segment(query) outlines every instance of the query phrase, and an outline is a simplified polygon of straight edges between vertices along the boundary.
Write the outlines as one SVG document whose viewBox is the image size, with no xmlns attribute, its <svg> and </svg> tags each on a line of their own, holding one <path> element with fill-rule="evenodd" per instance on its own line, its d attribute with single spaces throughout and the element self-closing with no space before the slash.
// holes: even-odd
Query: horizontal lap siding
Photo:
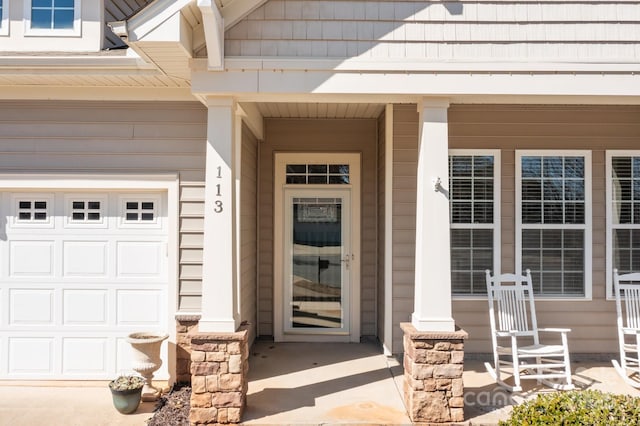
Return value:
<svg viewBox="0 0 640 426">
<path fill-rule="evenodd" d="M 385 254 L 386 250 L 385 245 L 385 178 L 386 156 L 385 145 L 391 141 L 386 141 L 386 113 L 383 113 L 377 120 L 378 125 L 377 164 L 377 196 L 378 226 L 377 230 L 378 240 L 377 273 L 377 335 L 380 341 L 383 342 L 387 339 L 384 333 L 385 315 Z"/>
<path fill-rule="evenodd" d="M 393 213 L 392 262 L 393 268 L 392 281 L 393 285 L 392 312 L 393 335 L 392 344 L 394 353 L 402 353 L 402 332 L 399 327 L 399 323 L 409 321 L 414 307 L 413 301 L 415 280 L 415 247 L 417 164 L 418 152 L 418 114 L 416 105 L 394 105 L 393 124 Z"/>
<path fill-rule="evenodd" d="M 200 103 L 118 102 L 0 102 L 0 173 L 22 172 L 149 173 L 175 172 L 180 174 L 180 270 L 179 307 L 184 310 L 200 310 L 204 184 L 204 160 L 206 136 L 206 110 Z"/>
<path fill-rule="evenodd" d="M 247 126 L 243 126 L 242 131 L 241 173 L 240 230 L 241 257 L 240 264 L 241 293 L 240 297 L 241 321 L 247 321 L 250 325 L 249 343 L 255 338 L 256 322 L 257 260 L 257 163 L 258 142 Z"/>
<path fill-rule="evenodd" d="M 377 198 L 376 194 L 377 182 L 376 172 L 377 138 L 376 119 L 353 120 L 265 119 L 265 140 L 260 149 L 259 206 L 260 215 L 259 220 L 259 298 L 258 305 L 260 322 L 258 331 L 259 335 L 273 335 L 273 265 L 274 261 L 273 240 L 274 159 L 276 152 L 358 152 L 362 153 L 361 227 L 361 335 L 376 335 L 377 239 Z"/>
<path fill-rule="evenodd" d="M 570 327 L 569 343 L 571 351 L 577 353 L 615 352 L 617 346 L 615 302 L 605 300 L 605 247 L 606 242 L 605 199 L 605 150 L 610 149 L 638 149 L 640 138 L 640 107 L 628 106 L 471 106 L 453 105 L 449 111 L 450 148 L 499 148 L 501 152 L 501 200 L 502 272 L 512 272 L 515 265 L 515 149 L 563 149 L 592 150 L 592 188 L 593 240 L 592 263 L 593 301 L 545 301 L 539 298 L 535 301 L 540 326 Z M 454 316 L 457 324 L 470 333 L 465 347 L 469 352 L 491 352 L 488 327 L 487 300 L 469 301 L 458 300 L 453 302 Z"/>
<path fill-rule="evenodd" d="M 640 57 L 640 1 L 610 1 L 597 3 L 589 1 L 541 1 L 537 2 L 505 1 L 494 2 L 478 0 L 463 1 L 352 1 L 270 0 L 227 31 L 225 35 L 225 56 L 314 57 L 408 58 L 438 60 L 575 60 L 598 61 L 619 59 L 632 60 Z"/>
</svg>

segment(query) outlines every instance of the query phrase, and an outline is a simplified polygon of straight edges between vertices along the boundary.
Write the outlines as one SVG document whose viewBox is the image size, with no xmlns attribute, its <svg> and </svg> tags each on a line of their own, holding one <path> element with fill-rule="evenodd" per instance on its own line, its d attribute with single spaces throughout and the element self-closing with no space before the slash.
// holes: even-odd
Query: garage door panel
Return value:
<svg viewBox="0 0 640 426">
<path fill-rule="evenodd" d="M 99 325 L 107 325 L 108 319 L 108 292 L 105 290 L 72 290 L 63 290 L 63 325 L 88 325 L 92 326 Z"/>
<path fill-rule="evenodd" d="M 9 374 L 28 375 L 36 375 L 40 377 L 53 374 L 54 370 L 54 338 L 44 337 L 26 337 L 22 338 L 16 337 L 9 337 L 8 342 L 8 349 L 9 357 L 8 362 L 9 370 Z"/>
<path fill-rule="evenodd" d="M 142 331 L 167 331 L 168 290 L 166 193 L 110 190 L 57 190 L 45 191 L 34 189 L 34 191 L 0 192 L 0 218 L 4 219 L 5 226 L 0 225 L 0 273 L 0 379 L 90 379 L 110 379 L 118 372 L 131 369 L 131 348 L 125 337 L 130 333 Z M 158 371 L 157 377 L 168 377 L 167 368 Z M 162 358 L 167 361 L 168 345 L 163 345 Z"/>
<path fill-rule="evenodd" d="M 52 277 L 54 274 L 54 253 L 55 241 L 18 241 L 11 241 L 9 245 L 10 266 L 9 275 L 12 277 L 33 277 L 37 276 L 42 277 Z"/>
<path fill-rule="evenodd" d="M 52 325 L 54 322 L 54 289 L 11 289 L 9 292 L 9 307 L 10 319 L 9 321 L 11 325 Z"/>
<path fill-rule="evenodd" d="M 63 244 L 63 275 L 66 277 L 87 277 L 106 276 L 108 273 L 107 263 L 108 264 L 108 241 L 65 241 Z"/>
<path fill-rule="evenodd" d="M 64 374 L 80 376 L 93 375 L 101 376 L 108 374 L 108 357 L 109 343 L 107 338 L 72 338 L 62 338 L 62 370 Z"/>
<path fill-rule="evenodd" d="M 161 323 L 161 314 L 160 309 L 163 304 L 163 295 L 161 290 L 119 290 L 117 293 L 117 325 L 129 326 L 134 325 L 153 327 L 158 327 Z"/>
<path fill-rule="evenodd" d="M 160 242 L 118 242 L 117 247 L 117 254 L 118 258 L 117 265 L 117 273 L 118 277 L 159 277 L 163 272 L 162 267 L 163 263 L 161 257 L 163 253 L 164 244 Z"/>
</svg>

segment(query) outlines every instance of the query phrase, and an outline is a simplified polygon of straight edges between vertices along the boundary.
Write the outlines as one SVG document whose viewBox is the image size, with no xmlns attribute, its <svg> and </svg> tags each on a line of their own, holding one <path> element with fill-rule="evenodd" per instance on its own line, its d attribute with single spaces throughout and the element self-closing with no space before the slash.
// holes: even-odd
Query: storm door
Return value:
<svg viewBox="0 0 640 426">
<path fill-rule="evenodd" d="M 276 159 L 274 229 L 274 338 L 279 341 L 358 341 L 360 336 L 360 318 L 359 205 L 359 154 L 277 154 Z"/>
<path fill-rule="evenodd" d="M 322 331 L 347 332 L 349 328 L 349 272 L 351 257 L 349 234 L 350 203 L 348 190 L 291 189 L 286 191 L 285 252 L 285 295 L 284 311 L 285 332 L 300 331 L 315 332 Z"/>
</svg>

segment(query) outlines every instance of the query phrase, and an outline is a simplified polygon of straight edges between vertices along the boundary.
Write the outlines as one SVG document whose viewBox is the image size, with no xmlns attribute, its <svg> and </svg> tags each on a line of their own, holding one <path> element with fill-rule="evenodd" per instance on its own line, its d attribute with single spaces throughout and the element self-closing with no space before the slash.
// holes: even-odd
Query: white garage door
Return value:
<svg viewBox="0 0 640 426">
<path fill-rule="evenodd" d="M 167 224 L 166 193 L 45 191 L 41 192 L 0 192 L 0 378 L 43 379 L 107 379 L 130 368 L 130 349 L 125 337 L 132 331 L 167 330 Z"/>
</svg>

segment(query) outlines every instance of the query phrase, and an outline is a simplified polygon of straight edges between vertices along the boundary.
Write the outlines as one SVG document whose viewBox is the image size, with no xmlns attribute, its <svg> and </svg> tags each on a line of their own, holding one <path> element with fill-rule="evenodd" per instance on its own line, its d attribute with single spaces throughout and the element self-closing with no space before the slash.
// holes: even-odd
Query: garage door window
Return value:
<svg viewBox="0 0 640 426">
<path fill-rule="evenodd" d="M 153 226 L 159 224 L 158 212 L 159 204 L 159 198 L 135 197 L 123 197 L 120 204 L 122 207 L 122 226 L 126 227 L 145 226 Z"/>
<path fill-rule="evenodd" d="M 47 205 L 47 201 L 23 200 L 19 201 L 18 214 L 18 220 L 21 222 L 40 221 L 38 222 L 46 221 L 48 217 Z"/>
<path fill-rule="evenodd" d="M 72 209 L 71 218 L 72 222 L 97 222 L 101 221 L 102 217 L 101 210 L 101 201 L 72 201 Z"/>
<path fill-rule="evenodd" d="M 12 214 L 13 217 L 12 226 L 21 227 L 49 227 L 52 223 L 53 201 L 51 197 L 47 194 L 15 194 L 12 198 L 13 211 Z"/>
</svg>

